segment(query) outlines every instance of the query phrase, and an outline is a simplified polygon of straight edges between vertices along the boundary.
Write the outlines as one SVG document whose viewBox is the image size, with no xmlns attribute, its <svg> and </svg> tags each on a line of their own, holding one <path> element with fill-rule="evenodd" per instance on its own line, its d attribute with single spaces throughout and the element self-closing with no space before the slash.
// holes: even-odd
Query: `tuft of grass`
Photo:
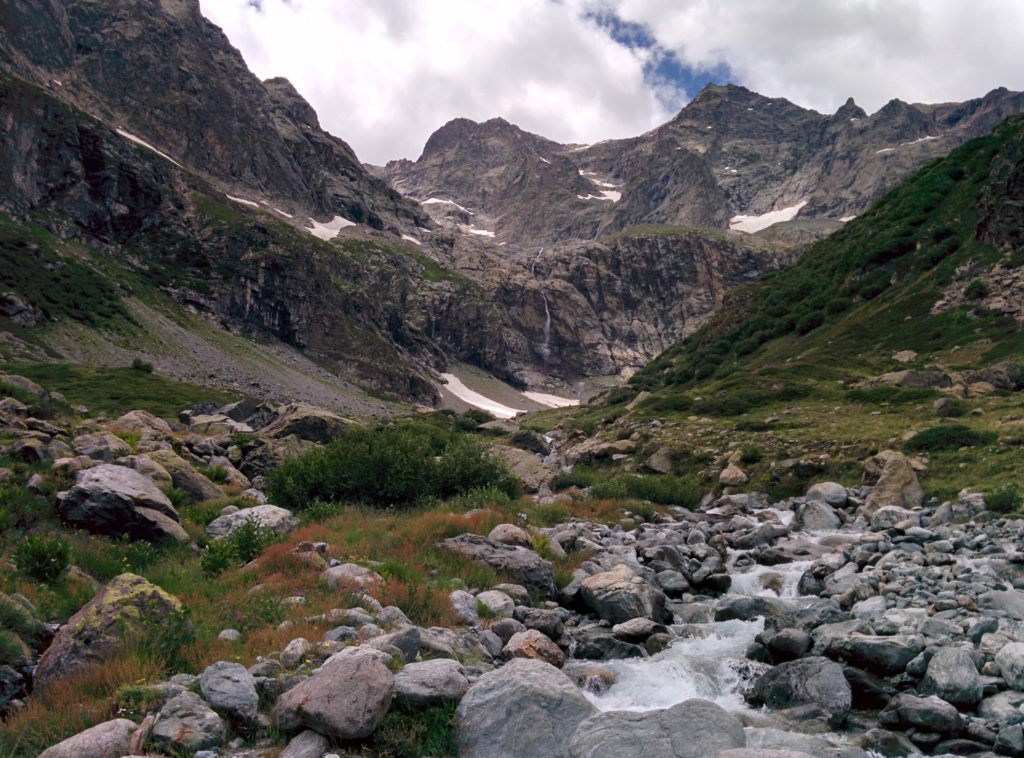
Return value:
<svg viewBox="0 0 1024 758">
<path fill-rule="evenodd" d="M 17 544 L 12 557 L 19 573 L 47 585 L 52 585 L 64 575 L 70 564 L 70 547 L 66 541 L 56 536 L 28 535 Z"/>
<path fill-rule="evenodd" d="M 904 444 L 904 451 L 909 452 L 933 452 L 957 450 L 961 448 L 977 447 L 994 443 L 999 438 L 995 432 L 977 431 L 965 426 L 957 424 L 937 426 L 917 433 Z"/>
<path fill-rule="evenodd" d="M 986 505 L 988 509 L 994 513 L 1001 514 L 1007 514 L 1019 511 L 1024 502 L 1018 486 L 1014 484 L 1007 484 L 986 494 Z"/>
<path fill-rule="evenodd" d="M 458 752 L 455 731 L 455 717 L 456 701 L 420 710 L 411 710 L 400 707 L 392 708 L 364 747 L 363 754 L 377 758 L 457 758 Z"/>
</svg>

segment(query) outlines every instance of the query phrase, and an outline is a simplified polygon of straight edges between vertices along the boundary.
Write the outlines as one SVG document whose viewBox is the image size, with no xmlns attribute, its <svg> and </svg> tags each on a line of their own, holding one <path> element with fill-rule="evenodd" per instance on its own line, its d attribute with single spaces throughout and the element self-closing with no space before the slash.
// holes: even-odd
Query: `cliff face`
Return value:
<svg viewBox="0 0 1024 758">
<path fill-rule="evenodd" d="M 310 215 L 320 219 L 340 215 L 353 222 L 398 231 L 429 222 L 421 210 L 395 193 L 387 184 L 366 172 L 347 143 L 321 130 L 314 112 L 285 79 L 259 82 L 219 28 L 204 19 L 195 0 L 48 0 L 42 3 L 12 0 L 0 15 L 0 59 L 18 76 L 47 88 L 57 98 L 72 104 L 108 124 L 140 137 L 186 167 L 242 197 L 281 209 L 295 217 Z"/>
<path fill-rule="evenodd" d="M 737 216 L 756 216 L 789 208 L 803 219 L 847 219 L 864 211 L 879 196 L 917 168 L 971 138 L 987 133 L 1004 117 L 1024 111 L 1024 94 L 999 89 L 963 104 L 919 105 L 894 100 L 870 116 L 850 100 L 831 116 L 816 113 L 779 98 L 767 98 L 741 87 L 710 85 L 669 122 L 637 138 L 604 141 L 591 146 L 558 145 L 496 118 L 480 125 L 462 118 L 441 128 L 430 140 L 418 161 L 393 161 L 379 171 L 404 193 L 420 200 L 437 199 L 453 201 L 471 215 L 451 216 L 452 204 L 431 203 L 429 208 L 439 220 L 485 229 L 506 243 L 533 247 L 569 238 L 591 239 L 641 223 L 724 228 Z"/>
</svg>

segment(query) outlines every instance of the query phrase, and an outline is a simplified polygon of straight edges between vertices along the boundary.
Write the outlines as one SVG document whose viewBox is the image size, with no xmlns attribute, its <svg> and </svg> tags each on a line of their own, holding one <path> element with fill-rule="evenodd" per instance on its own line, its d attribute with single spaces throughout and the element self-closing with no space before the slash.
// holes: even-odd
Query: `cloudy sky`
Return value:
<svg viewBox="0 0 1024 758">
<path fill-rule="evenodd" d="M 524 128 L 562 142 L 587 142 L 639 134 L 667 120 L 708 82 L 732 82 L 824 112 L 834 111 L 850 95 L 870 113 L 894 97 L 914 102 L 939 102 L 977 97 L 998 86 L 1024 90 L 1024 2 L 1017 0 L 470 0 L 200 0 L 203 13 L 222 28 L 259 77 L 287 76 L 315 107 L 325 128 L 348 141 L 364 161 L 379 163 L 398 157 L 417 158 L 429 134 L 448 120 L 462 116 L 482 121 L 500 115 Z"/>
</svg>

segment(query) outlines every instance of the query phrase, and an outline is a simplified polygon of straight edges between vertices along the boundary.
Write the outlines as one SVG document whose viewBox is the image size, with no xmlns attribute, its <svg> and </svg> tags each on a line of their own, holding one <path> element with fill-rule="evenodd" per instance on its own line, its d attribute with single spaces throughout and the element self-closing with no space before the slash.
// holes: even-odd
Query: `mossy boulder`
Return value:
<svg viewBox="0 0 1024 758">
<path fill-rule="evenodd" d="M 129 646 L 143 642 L 151 643 L 154 638 L 166 639 L 168 634 L 189 629 L 184 607 L 179 600 L 142 577 L 128 573 L 116 577 L 62 627 L 49 647 L 41 657 L 35 673 L 35 687 L 44 688 L 53 682 L 66 678 L 123 653 Z"/>
</svg>

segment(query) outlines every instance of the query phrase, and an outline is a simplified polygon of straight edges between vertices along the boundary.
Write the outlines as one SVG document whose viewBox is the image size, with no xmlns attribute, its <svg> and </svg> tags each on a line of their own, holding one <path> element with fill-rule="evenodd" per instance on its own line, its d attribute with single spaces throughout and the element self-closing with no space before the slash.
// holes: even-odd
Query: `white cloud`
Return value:
<svg viewBox="0 0 1024 758">
<path fill-rule="evenodd" d="M 595 0 L 599 6 L 615 11 L 622 19 L 645 25 L 660 44 L 674 51 L 683 64 L 710 66 L 724 62 L 733 70 L 735 81 L 763 94 L 782 97 L 823 112 L 833 112 L 850 96 L 871 113 L 893 97 L 912 102 L 947 102 L 979 97 L 998 86 L 1024 90 L 1024 68 L 1020 52 L 1024 29 L 1024 4 L 1016 0 L 800 0 L 690 0 Z"/>
<path fill-rule="evenodd" d="M 782 96 L 804 106 L 831 113 L 850 95 L 871 112 L 893 97 L 922 103 L 976 98 L 998 85 L 1024 90 L 1024 72 L 1019 51 L 1024 34 L 1024 2 L 1008 0 L 670 0 L 260 0 L 258 10 L 250 0 L 200 0 L 204 14 L 222 27 L 259 77 L 286 76 L 313 105 L 326 129 L 352 143 L 361 159 L 378 164 L 395 157 L 417 157 L 430 133 L 454 116 L 482 120 L 500 115 L 530 131 L 564 142 L 586 142 L 638 134 L 670 118 L 662 103 L 680 100 L 669 83 L 644 81 L 643 66 L 654 51 L 627 49 L 586 16 L 586 10 L 610 10 L 625 20 L 645 25 L 663 49 L 673 51 L 683 64 L 708 69 L 725 62 L 739 83 L 769 96 Z"/>
<path fill-rule="evenodd" d="M 225 31 L 258 77 L 286 76 L 316 109 L 324 127 L 351 143 L 362 160 L 378 163 L 397 157 L 417 158 L 428 136 L 446 121 L 461 116 L 482 121 L 499 115 L 529 130 L 562 142 L 589 141 L 637 134 L 671 117 L 642 77 L 646 52 L 620 46 L 584 14 L 580 1 L 522 0 L 515 2 L 392 0 L 369 2 L 333 2 L 329 0 L 263 0 L 259 10 L 245 0 L 201 0 L 202 12 Z"/>
</svg>

